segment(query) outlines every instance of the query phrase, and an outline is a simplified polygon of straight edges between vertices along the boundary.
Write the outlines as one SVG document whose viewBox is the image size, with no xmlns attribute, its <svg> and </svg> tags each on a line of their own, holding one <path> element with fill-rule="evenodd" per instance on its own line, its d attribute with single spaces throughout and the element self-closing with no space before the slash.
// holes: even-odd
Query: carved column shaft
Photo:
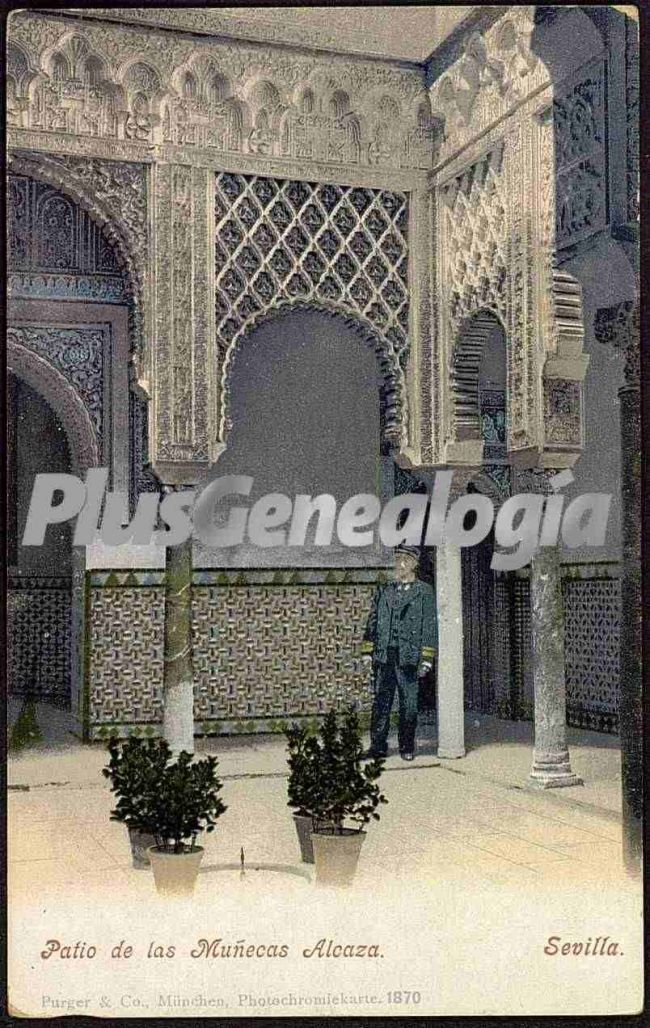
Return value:
<svg viewBox="0 0 650 1028">
<path fill-rule="evenodd" d="M 641 423 L 639 349 L 639 312 L 636 303 L 627 301 L 613 307 L 600 309 L 596 315 L 595 332 L 598 342 L 611 344 L 623 351 L 625 358 L 625 385 L 619 390 L 621 447 L 621 532 L 622 550 L 619 719 L 621 747 L 623 834 L 623 853 L 626 866 L 633 874 L 640 870 L 642 860 L 643 766 L 642 672 L 641 659 Z"/>
<path fill-rule="evenodd" d="M 192 543 L 189 539 L 182 545 L 166 548 L 165 586 L 164 641 L 163 728 L 163 735 L 175 753 L 185 750 L 193 753 L 194 741 L 193 700 L 193 677 L 191 635 L 191 599 Z"/>
<path fill-rule="evenodd" d="M 572 772 L 566 734 L 566 700 L 563 609 L 562 604 L 560 551 L 558 546 L 540 547 L 531 562 L 530 596 L 531 601 L 532 653 L 535 713 L 534 718 L 534 749 L 531 784 L 539 789 L 581 784 L 581 780 Z"/>
<path fill-rule="evenodd" d="M 572 771 L 566 733 L 566 692 L 564 634 L 564 619 L 561 572 L 561 544 L 539 548 L 532 558 L 530 574 L 531 644 L 534 699 L 534 754 L 529 786 L 543 789 L 583 784 L 581 779 Z M 550 494 L 552 487 L 549 481 L 557 472 L 552 469 L 532 469 L 513 474 L 513 494 L 526 493 Z"/>
<path fill-rule="evenodd" d="M 436 585 L 438 612 L 439 644 L 437 721 L 438 725 L 438 756 L 444 758 L 457 758 L 465 756 L 464 733 L 464 689 L 461 551 L 458 547 L 444 543 L 436 549 Z"/>
</svg>

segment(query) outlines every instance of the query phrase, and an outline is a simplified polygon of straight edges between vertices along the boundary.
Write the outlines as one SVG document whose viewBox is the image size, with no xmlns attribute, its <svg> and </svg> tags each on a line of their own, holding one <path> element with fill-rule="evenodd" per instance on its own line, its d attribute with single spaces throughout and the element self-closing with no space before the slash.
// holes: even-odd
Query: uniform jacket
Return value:
<svg viewBox="0 0 650 1028">
<path fill-rule="evenodd" d="M 424 660 L 431 661 L 435 655 L 438 643 L 436 603 L 432 586 L 416 578 L 408 590 L 397 591 L 393 583 L 378 588 L 374 596 L 361 648 L 362 654 L 371 654 L 375 663 L 386 664 L 391 620 L 391 605 L 393 605 L 393 617 L 398 619 L 398 644 L 399 662 L 400 666 L 417 665 Z"/>
</svg>

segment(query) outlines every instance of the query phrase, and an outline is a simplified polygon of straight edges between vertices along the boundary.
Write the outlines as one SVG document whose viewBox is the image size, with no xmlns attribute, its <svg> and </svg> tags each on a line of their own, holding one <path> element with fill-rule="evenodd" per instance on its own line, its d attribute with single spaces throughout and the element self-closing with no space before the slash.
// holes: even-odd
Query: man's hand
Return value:
<svg viewBox="0 0 650 1028">
<path fill-rule="evenodd" d="M 372 656 L 369 654 L 364 654 L 361 658 L 362 665 L 363 669 L 367 671 L 371 669 L 372 665 Z"/>
<path fill-rule="evenodd" d="M 430 671 L 432 667 L 432 662 L 422 661 L 419 667 L 418 672 L 418 677 L 424 677 Z"/>
</svg>

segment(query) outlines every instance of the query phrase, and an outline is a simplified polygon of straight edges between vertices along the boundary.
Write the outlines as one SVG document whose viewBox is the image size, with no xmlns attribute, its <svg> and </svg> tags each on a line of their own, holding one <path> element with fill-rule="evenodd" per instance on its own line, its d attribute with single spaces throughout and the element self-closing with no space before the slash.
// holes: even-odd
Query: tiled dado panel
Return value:
<svg viewBox="0 0 650 1028">
<path fill-rule="evenodd" d="M 619 659 L 621 603 L 620 585 L 616 564 L 600 565 L 563 565 L 562 579 L 567 707 L 567 721 L 569 725 L 612 733 L 618 732 L 618 712 L 620 672 Z M 514 649 L 513 662 L 514 690 L 517 695 L 517 716 L 527 719 L 533 718 L 533 696 L 529 583 L 526 577 L 516 576 L 514 596 Z"/>
<path fill-rule="evenodd" d="M 36 699 L 46 699 L 64 704 L 70 701 L 70 671 L 71 637 L 70 625 L 71 579 L 65 576 L 11 576 L 8 581 L 7 604 L 7 674 L 9 691 L 13 694 L 29 695 Z"/>
<path fill-rule="evenodd" d="M 288 717 L 315 717 L 333 705 L 341 705 L 354 700 L 369 709 L 371 696 L 367 678 L 357 667 L 358 649 L 379 571 L 353 570 L 195 572 L 193 590 L 195 713 L 198 732 L 247 732 L 277 730 Z M 90 736 L 99 737 L 136 726 L 143 732 L 156 733 L 161 719 L 163 655 L 163 574 L 158 572 L 93 572 L 90 581 Z"/>
</svg>

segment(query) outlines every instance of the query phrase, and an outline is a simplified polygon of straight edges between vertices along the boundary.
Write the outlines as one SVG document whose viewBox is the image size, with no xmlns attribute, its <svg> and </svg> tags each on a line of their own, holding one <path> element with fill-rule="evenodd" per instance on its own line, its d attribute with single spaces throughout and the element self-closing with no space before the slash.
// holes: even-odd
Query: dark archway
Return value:
<svg viewBox="0 0 650 1028">
<path fill-rule="evenodd" d="M 393 490 L 392 457 L 382 453 L 382 417 L 383 382 L 376 356 L 364 337 L 348 319 L 317 309 L 291 309 L 259 324 L 236 351 L 229 373 L 230 427 L 227 446 L 214 469 L 214 478 L 230 474 L 252 475 L 254 482 L 252 494 L 242 503 L 250 509 L 255 500 L 271 492 L 281 492 L 293 500 L 297 494 L 319 495 L 327 492 L 335 497 L 338 510 L 349 497 L 362 492 L 387 497 Z M 306 546 L 298 549 L 238 547 L 217 554 L 197 545 L 194 562 L 202 566 L 218 560 L 219 566 L 375 566 L 389 562 L 390 556 L 378 546 L 351 549 L 336 544 L 336 532 L 331 546 L 315 548 L 311 531 Z"/>
<path fill-rule="evenodd" d="M 69 474 L 73 469 L 71 450 L 64 425 L 46 400 L 23 379 L 9 372 L 7 386 L 7 460 L 9 505 L 7 538 L 9 573 L 8 632 L 8 678 L 10 694 L 53 702 L 58 706 L 70 707 L 72 650 L 71 621 L 72 536 L 69 523 L 49 526 L 42 547 L 24 547 L 20 545 L 29 507 L 35 474 L 43 471 Z"/>
<path fill-rule="evenodd" d="M 512 716 L 509 667 L 509 584 L 505 575 L 494 572 L 490 567 L 495 538 L 492 531 L 483 543 L 462 550 L 462 582 L 463 594 L 465 707 L 482 713 Z M 456 352 L 457 365 L 464 369 L 463 389 L 457 396 L 457 413 L 466 432 L 478 433 L 464 438 L 480 438 L 483 443 L 483 466 L 467 489 L 488 495 L 496 505 L 507 495 L 509 488 L 506 428 L 507 363 L 506 336 L 499 319 L 489 311 L 482 311 L 467 323 Z"/>
<path fill-rule="evenodd" d="M 487 394 L 497 387 L 505 393 L 506 385 L 506 341 L 502 323 L 495 313 L 486 308 L 476 312 L 462 324 L 453 352 L 451 377 L 452 385 L 452 397 L 456 440 L 477 440 L 482 438 L 489 444 L 490 440 L 485 438 L 482 403 L 487 401 Z"/>
<path fill-rule="evenodd" d="M 73 184 L 55 182 L 36 159 L 13 164 L 7 199 L 9 293 L 7 354 L 12 404 L 13 462 L 21 488 L 11 489 L 9 601 L 9 690 L 69 709 L 75 717 L 61 729 L 84 732 L 85 549 L 71 546 L 68 528 L 49 528 L 43 548 L 21 547 L 22 531 L 35 474 L 60 470 L 82 477 L 89 468 L 104 463 L 111 468 L 112 480 L 124 488 L 129 482 L 129 468 L 142 462 L 124 405 L 128 384 L 129 333 L 134 301 L 123 252 L 89 201 L 77 197 Z M 41 726 L 49 742 L 62 723 L 54 711 L 43 711 Z M 58 452 L 47 441 L 60 440 Z"/>
</svg>

